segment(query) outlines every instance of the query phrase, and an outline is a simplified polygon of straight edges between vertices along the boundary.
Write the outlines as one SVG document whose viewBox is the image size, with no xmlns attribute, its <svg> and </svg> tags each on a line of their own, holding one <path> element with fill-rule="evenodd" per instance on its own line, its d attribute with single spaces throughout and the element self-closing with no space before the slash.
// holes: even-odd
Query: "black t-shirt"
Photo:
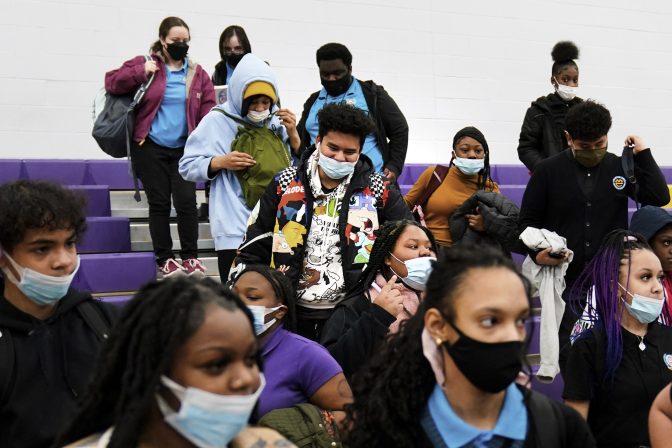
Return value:
<svg viewBox="0 0 672 448">
<path fill-rule="evenodd" d="M 583 401 L 590 401 L 588 423 L 595 437 L 598 447 L 636 447 L 649 444 L 648 427 L 648 418 L 649 410 L 656 396 L 672 379 L 672 368 L 666 364 L 666 356 L 672 355 L 672 329 L 653 322 L 643 340 L 646 349 L 640 350 L 640 338 L 622 328 L 623 348 L 623 356 L 612 381 L 603 384 L 602 378 L 605 367 L 606 339 L 602 331 L 594 329 L 589 330 L 588 334 L 575 342 L 570 350 L 564 379 L 565 384 L 563 396 L 566 400 Z"/>
</svg>

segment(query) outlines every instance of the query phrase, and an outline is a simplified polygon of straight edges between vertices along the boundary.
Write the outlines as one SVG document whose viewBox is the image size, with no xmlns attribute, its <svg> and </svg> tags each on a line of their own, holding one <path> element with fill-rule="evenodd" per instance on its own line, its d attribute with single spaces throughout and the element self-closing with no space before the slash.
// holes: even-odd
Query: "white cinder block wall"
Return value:
<svg viewBox="0 0 672 448">
<path fill-rule="evenodd" d="M 0 0 L 0 26 L 3 44 L 0 49 L 0 138 L 3 144 L 0 157 L 31 158 L 106 158 L 90 136 L 92 99 L 103 83 L 103 74 L 130 57 L 144 53 L 156 37 L 160 21 L 167 15 L 181 16 L 192 30 L 191 54 L 210 72 L 219 58 L 217 47 L 219 34 L 228 25 L 239 24 L 247 30 L 254 52 L 269 62 L 278 75 L 283 103 L 299 114 L 307 96 L 320 87 L 314 56 L 319 45 L 333 40 L 346 44 L 353 54 L 354 76 L 384 85 L 406 114 L 411 130 L 407 162 L 448 162 L 453 133 L 465 125 L 477 125 L 489 139 L 492 163 L 518 163 L 516 147 L 523 116 L 531 100 L 550 92 L 551 47 L 559 40 L 572 39 L 580 46 L 580 97 L 598 99 L 611 110 L 614 120 L 610 143 L 611 151 L 620 152 L 621 142 L 629 131 L 642 135 L 661 164 L 672 165 L 672 2 L 661 0 L 566 0 L 470 1 L 432 0 L 297 0 L 281 1 L 255 0 L 153 1 L 145 0 Z"/>
</svg>

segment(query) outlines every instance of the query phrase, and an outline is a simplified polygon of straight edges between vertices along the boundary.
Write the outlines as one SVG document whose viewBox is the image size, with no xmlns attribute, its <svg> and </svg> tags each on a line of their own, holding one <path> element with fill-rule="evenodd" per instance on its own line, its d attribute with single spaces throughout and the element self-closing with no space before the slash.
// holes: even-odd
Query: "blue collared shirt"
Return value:
<svg viewBox="0 0 672 448">
<path fill-rule="evenodd" d="M 369 109 L 360 84 L 353 76 L 353 81 L 348 89 L 344 94 L 333 97 L 327 94 L 326 89 L 322 88 L 319 93 L 309 112 L 305 125 L 311 139 L 311 143 L 314 143 L 319 131 L 319 124 L 317 118 L 317 114 L 325 105 L 333 103 L 344 103 L 355 107 L 368 113 Z M 382 172 L 384 167 L 382 154 L 377 141 L 376 133 L 372 132 L 366 138 L 362 150 L 362 154 L 366 155 L 372 162 L 376 172 Z"/>
<path fill-rule="evenodd" d="M 187 57 L 185 58 L 181 70 L 172 71 L 166 65 L 166 89 L 159 109 L 151 125 L 149 136 L 155 143 L 164 147 L 171 148 L 183 148 L 186 142 L 188 129 L 187 124 L 186 97 L 186 80 L 188 69 Z"/>
<path fill-rule="evenodd" d="M 522 394 L 516 385 L 512 383 L 506 390 L 506 395 L 495 427 L 491 430 L 482 430 L 474 427 L 465 422 L 454 412 L 441 387 L 437 383 L 429 399 L 427 406 L 430 415 L 441 437 L 448 448 L 460 448 L 464 447 L 485 448 L 495 445 L 499 446 L 493 439 L 506 439 L 520 442 L 519 446 L 522 446 L 527 434 L 528 417 Z"/>
</svg>

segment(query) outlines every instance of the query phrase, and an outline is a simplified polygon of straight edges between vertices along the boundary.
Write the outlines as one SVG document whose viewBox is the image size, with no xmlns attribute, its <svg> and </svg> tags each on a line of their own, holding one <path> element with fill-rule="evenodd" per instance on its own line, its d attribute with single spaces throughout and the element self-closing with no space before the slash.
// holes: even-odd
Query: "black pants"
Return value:
<svg viewBox="0 0 672 448">
<path fill-rule="evenodd" d="M 142 181 L 149 205 L 149 225 L 151 237 L 158 264 L 162 264 L 168 259 L 174 257 L 172 249 L 173 245 L 170 229 L 171 196 L 177 215 L 177 226 L 181 246 L 180 257 L 184 259 L 197 257 L 198 253 L 197 241 L 198 237 L 198 219 L 195 183 L 183 180 L 178 171 L 178 163 L 184 152 L 183 148 L 175 149 L 163 147 L 147 138 L 141 147 L 135 142 L 132 148 L 132 162 L 138 178 Z"/>
<path fill-rule="evenodd" d="M 559 365 L 561 374 L 565 375 L 565 368 L 571 346 L 570 339 L 571 333 L 577 321 L 580 317 L 586 304 L 586 291 L 581 292 L 573 288 L 573 285 L 568 283 L 563 294 L 563 299 L 565 302 L 565 309 L 558 332 L 559 342 Z"/>
<path fill-rule="evenodd" d="M 232 264 L 235 258 L 237 253 L 237 249 L 229 249 L 225 250 L 221 250 L 217 251 L 218 262 L 218 266 L 219 274 L 222 284 L 225 284 L 228 280 L 228 278 Z"/>
<path fill-rule="evenodd" d="M 314 341 L 319 343 L 320 342 L 322 330 L 327 320 L 328 319 L 308 319 L 299 317 L 297 320 L 297 334 L 306 338 Z"/>
</svg>

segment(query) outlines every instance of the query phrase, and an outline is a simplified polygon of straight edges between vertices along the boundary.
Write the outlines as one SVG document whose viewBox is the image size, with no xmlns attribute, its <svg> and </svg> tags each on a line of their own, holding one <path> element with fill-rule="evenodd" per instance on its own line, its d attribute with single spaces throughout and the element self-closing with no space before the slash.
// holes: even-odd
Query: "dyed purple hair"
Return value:
<svg viewBox="0 0 672 448">
<path fill-rule="evenodd" d="M 641 235 L 625 230 L 618 230 L 613 231 L 606 235 L 599 250 L 579 276 L 572 289 L 572 296 L 587 299 L 588 318 L 594 330 L 603 334 L 606 338 L 606 349 L 603 355 L 599 352 L 597 356 L 603 356 L 602 382 L 612 381 L 622 359 L 623 347 L 621 324 L 621 312 L 619 288 L 619 270 L 622 265 L 627 265 L 627 274 L 625 288 L 629 290 L 629 280 L 631 261 L 630 253 L 634 250 L 652 250 L 648 244 Z M 588 329 L 583 331 L 578 337 L 588 337 L 592 331 Z M 594 287 L 595 302 L 593 307 L 590 298 Z M 573 310 L 580 315 L 584 310 Z M 579 304 L 578 300 L 572 303 Z"/>
</svg>

